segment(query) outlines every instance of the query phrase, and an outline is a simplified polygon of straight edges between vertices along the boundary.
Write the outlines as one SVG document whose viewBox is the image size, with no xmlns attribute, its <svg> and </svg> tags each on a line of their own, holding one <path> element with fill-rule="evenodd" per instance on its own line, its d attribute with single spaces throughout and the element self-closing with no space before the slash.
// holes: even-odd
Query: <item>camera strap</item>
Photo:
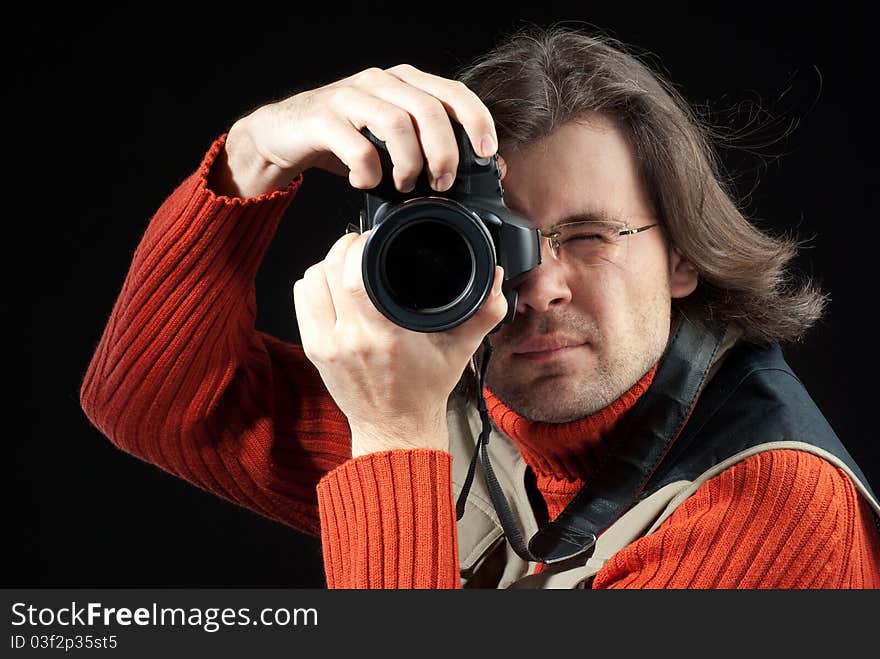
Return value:
<svg viewBox="0 0 880 659">
<path fill-rule="evenodd" d="M 526 542 L 492 468 L 488 451 L 490 420 L 483 393 L 485 377 L 492 349 L 487 336 L 483 341 L 484 352 L 478 378 L 478 406 L 483 427 L 456 505 L 457 520 L 463 517 L 466 497 L 474 477 L 477 459 L 481 462 L 489 494 L 506 538 L 514 550 L 523 560 L 541 563 L 559 570 L 583 564 L 593 553 L 597 536 L 612 524 L 644 494 L 651 477 L 680 434 L 692 412 L 723 337 L 725 328 L 718 324 L 696 324 L 681 315 L 651 386 L 639 399 L 616 430 L 612 448 L 600 467 L 559 515 Z"/>
<path fill-rule="evenodd" d="M 483 393 L 485 378 L 492 351 L 492 347 L 487 335 L 483 340 L 483 356 L 478 372 L 478 408 L 482 424 L 482 429 L 474 450 L 465 479 L 456 504 L 457 519 L 461 519 L 464 514 L 465 504 L 475 473 L 477 460 L 480 459 L 491 500 L 498 516 L 505 536 L 514 550 L 523 560 L 530 561 L 544 562 L 544 558 L 534 555 L 526 543 L 492 467 L 488 451 L 488 445 L 491 428 L 491 422 Z M 596 541 L 594 535 L 588 543 L 582 543 L 583 545 L 575 555 L 591 550 Z"/>
</svg>

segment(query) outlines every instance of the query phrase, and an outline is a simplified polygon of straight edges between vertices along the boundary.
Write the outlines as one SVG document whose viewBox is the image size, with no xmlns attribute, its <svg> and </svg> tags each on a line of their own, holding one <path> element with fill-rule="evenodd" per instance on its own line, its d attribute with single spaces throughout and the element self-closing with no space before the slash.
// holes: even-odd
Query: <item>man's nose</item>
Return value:
<svg viewBox="0 0 880 659">
<path fill-rule="evenodd" d="M 542 261 L 529 275 L 518 289 L 517 314 L 525 313 L 527 310 L 545 312 L 553 305 L 568 303 L 571 299 L 571 291 L 569 285 L 570 273 L 568 267 L 554 256 L 547 241 L 541 239 Z"/>
</svg>

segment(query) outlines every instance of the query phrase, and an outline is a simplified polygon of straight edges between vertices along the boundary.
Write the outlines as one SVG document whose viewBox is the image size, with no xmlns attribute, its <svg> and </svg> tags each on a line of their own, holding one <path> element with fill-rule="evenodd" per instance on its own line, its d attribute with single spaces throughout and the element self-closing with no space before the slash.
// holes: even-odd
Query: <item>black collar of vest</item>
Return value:
<svg viewBox="0 0 880 659">
<path fill-rule="evenodd" d="M 713 323 L 697 323 L 680 315 L 666 350 L 658 365 L 652 384 L 620 422 L 611 443 L 612 448 L 579 492 L 556 518 L 533 536 L 526 547 L 489 462 L 486 442 L 482 442 L 482 462 L 490 495 L 508 540 L 515 551 L 525 560 L 540 562 L 557 569 L 566 569 L 574 564 L 582 564 L 592 555 L 597 537 L 633 505 L 680 434 L 693 410 L 724 336 L 725 326 Z"/>
</svg>

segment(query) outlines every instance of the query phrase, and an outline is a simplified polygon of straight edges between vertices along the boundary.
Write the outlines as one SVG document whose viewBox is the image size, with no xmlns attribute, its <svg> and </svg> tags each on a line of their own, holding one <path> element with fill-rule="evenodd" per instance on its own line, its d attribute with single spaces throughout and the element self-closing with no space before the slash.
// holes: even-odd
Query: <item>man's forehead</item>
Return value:
<svg viewBox="0 0 880 659">
<path fill-rule="evenodd" d="M 585 221 L 601 221 L 626 222 L 626 216 L 621 207 L 621 200 L 612 198 L 606 199 L 600 194 L 590 194 L 586 189 L 572 190 L 557 180 L 548 182 L 539 188 L 539 194 L 524 190 L 513 181 L 504 186 L 504 202 L 510 209 L 530 219 L 538 228 L 545 229 L 572 222 Z"/>
<path fill-rule="evenodd" d="M 627 223 L 637 217 L 653 217 L 650 200 L 632 154 L 624 143 L 607 143 L 595 153 L 585 154 L 577 149 L 577 145 L 553 139 L 556 153 L 566 153 L 565 157 L 547 157 L 549 146 L 546 140 L 522 149 L 511 150 L 502 166 L 504 173 L 502 183 L 505 203 L 513 210 L 529 218 L 538 228 L 545 229 L 564 223 L 589 220 L 613 221 Z"/>
<path fill-rule="evenodd" d="M 523 166 L 523 161 L 518 161 L 508 171 L 502 182 L 505 204 L 513 210 L 528 217 L 538 226 L 545 228 L 569 221 L 578 221 L 570 218 L 599 219 L 607 219 L 615 214 L 610 206 L 596 194 L 592 194 L 582 186 L 577 186 L 575 181 L 567 181 L 565 176 L 549 176 L 543 175 Z"/>
</svg>

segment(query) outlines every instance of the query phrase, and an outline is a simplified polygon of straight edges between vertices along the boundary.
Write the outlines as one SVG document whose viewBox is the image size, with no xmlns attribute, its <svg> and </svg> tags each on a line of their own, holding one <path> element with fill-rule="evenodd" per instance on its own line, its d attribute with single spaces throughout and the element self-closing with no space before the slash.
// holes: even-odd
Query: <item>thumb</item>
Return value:
<svg viewBox="0 0 880 659">
<path fill-rule="evenodd" d="M 507 313 L 508 307 L 507 299 L 502 293 L 502 287 L 504 272 L 501 266 L 495 265 L 495 275 L 492 288 L 482 307 L 469 319 L 461 325 L 448 331 L 451 337 L 456 343 L 464 345 L 472 354 L 480 344 L 485 336 L 497 325 L 503 320 Z"/>
</svg>

